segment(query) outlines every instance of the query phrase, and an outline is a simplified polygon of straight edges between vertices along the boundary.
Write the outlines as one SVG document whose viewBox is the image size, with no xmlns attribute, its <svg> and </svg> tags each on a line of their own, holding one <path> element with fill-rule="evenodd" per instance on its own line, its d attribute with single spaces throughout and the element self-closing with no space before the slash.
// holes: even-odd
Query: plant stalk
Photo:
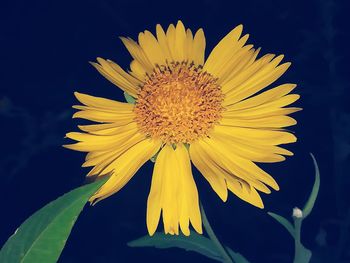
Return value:
<svg viewBox="0 0 350 263">
<path fill-rule="evenodd" d="M 214 243 L 222 257 L 223 258 L 223 262 L 228 263 L 234 263 L 232 259 L 227 252 L 218 239 L 215 234 L 207 218 L 203 207 L 202 204 L 200 205 L 201 211 L 202 219 L 204 227 L 209 237 L 213 243 Z"/>
</svg>

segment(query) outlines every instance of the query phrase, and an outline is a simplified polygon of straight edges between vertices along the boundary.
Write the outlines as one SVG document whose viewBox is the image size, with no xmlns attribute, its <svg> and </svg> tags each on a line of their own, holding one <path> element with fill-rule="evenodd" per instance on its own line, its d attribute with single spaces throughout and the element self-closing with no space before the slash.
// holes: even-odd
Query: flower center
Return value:
<svg viewBox="0 0 350 263">
<path fill-rule="evenodd" d="M 224 97 L 216 79 L 210 74 L 203 71 L 201 66 L 196 66 L 192 63 L 184 62 L 172 62 L 165 65 L 158 66 L 154 69 L 153 73 L 147 76 L 145 82 L 139 91 L 137 100 L 134 109 L 136 116 L 136 121 L 141 131 L 150 137 L 160 139 L 165 143 L 190 143 L 204 136 L 208 136 L 208 132 L 219 120 L 223 111 L 222 102 Z"/>
</svg>

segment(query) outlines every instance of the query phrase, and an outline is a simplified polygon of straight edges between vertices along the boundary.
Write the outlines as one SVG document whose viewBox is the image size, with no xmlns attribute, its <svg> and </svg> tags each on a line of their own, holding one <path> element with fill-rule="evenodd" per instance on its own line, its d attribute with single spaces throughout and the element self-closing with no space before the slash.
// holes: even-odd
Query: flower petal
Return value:
<svg viewBox="0 0 350 263">
<path fill-rule="evenodd" d="M 104 134 L 100 131 L 99 135 L 76 132 L 71 132 L 66 134 L 66 137 L 75 140 L 79 142 L 74 144 L 68 145 L 64 145 L 64 147 L 75 150 L 80 151 L 86 152 L 95 151 L 105 151 L 112 148 L 121 146 L 125 140 L 137 135 L 138 134 L 137 138 L 141 137 L 145 138 L 145 135 L 139 133 L 136 123 L 131 123 L 127 125 L 119 127 L 117 130 L 114 130 L 112 135 Z"/>
<path fill-rule="evenodd" d="M 152 178 L 151 188 L 147 203 L 147 226 L 150 235 L 153 235 L 156 230 L 160 218 L 161 210 L 163 211 L 163 220 L 165 233 L 175 234 L 179 234 L 179 225 L 182 232 L 187 236 L 190 234 L 189 225 L 190 221 L 197 232 L 202 233 L 202 227 L 199 206 L 198 192 L 192 176 L 191 167 L 187 150 L 183 144 L 178 144 L 175 150 L 171 146 L 165 145 L 158 155 L 156 161 Z"/>
<path fill-rule="evenodd" d="M 126 38 L 122 37 L 120 38 L 127 49 L 133 58 L 141 65 L 142 65 L 143 69 L 148 73 L 152 72 L 153 68 L 153 66 L 151 62 L 149 60 L 147 56 L 140 46 L 133 40 L 130 38 Z"/>
<path fill-rule="evenodd" d="M 227 107 L 227 110 L 231 111 L 236 110 L 242 110 L 258 106 L 278 99 L 291 92 L 296 86 L 295 84 L 284 84 L 276 87 L 263 92 L 257 95 L 244 100 L 234 104 Z"/>
<path fill-rule="evenodd" d="M 286 116 L 281 115 L 286 113 L 285 112 L 281 112 L 275 116 L 271 116 L 253 119 L 246 118 L 230 117 L 224 117 L 219 121 L 220 125 L 230 126 L 237 127 L 258 128 L 268 129 L 281 128 L 296 125 L 297 121 L 293 118 Z"/>
<path fill-rule="evenodd" d="M 268 185 L 276 190 L 280 189 L 279 188 L 276 182 L 272 177 L 257 166 L 250 160 L 243 158 L 236 154 L 232 151 L 230 146 L 219 141 L 215 139 L 206 138 L 200 141 L 201 146 L 204 151 L 219 165 L 226 170 L 230 172 L 237 177 L 242 179 L 250 184 L 256 188 L 260 186 L 258 181 Z"/>
<path fill-rule="evenodd" d="M 116 160 L 111 164 L 113 168 L 111 176 L 107 182 L 91 197 L 89 201 L 95 204 L 97 202 L 108 197 L 113 194 L 117 192 L 129 181 L 139 168 L 157 152 L 160 148 L 161 142 L 149 139 L 147 139 L 138 143 L 132 147 L 124 153 Z"/>
<path fill-rule="evenodd" d="M 166 62 L 166 58 L 167 58 L 159 44 L 157 40 L 153 35 L 152 33 L 148 31 L 144 31 L 144 33 L 140 33 L 138 37 L 138 41 L 140 46 L 144 52 L 148 59 L 152 64 L 153 66 L 158 65 L 164 65 Z"/>
<path fill-rule="evenodd" d="M 112 100 L 99 97 L 97 97 L 85 94 L 76 92 L 74 92 L 75 97 L 83 104 L 89 107 L 101 109 L 113 110 L 119 112 L 123 111 L 124 112 L 131 112 L 134 106 L 128 103 L 124 103 L 117 101 Z"/>
<path fill-rule="evenodd" d="M 280 156 L 281 152 L 286 153 L 291 153 L 288 151 L 281 151 L 281 148 L 272 145 L 266 146 L 268 145 L 255 145 L 252 141 L 251 143 L 234 138 L 226 136 L 221 135 L 217 133 L 212 133 L 211 138 L 215 139 L 227 145 L 230 145 L 231 151 L 240 156 L 247 159 L 251 160 L 255 162 L 270 163 L 285 161 L 285 157 L 281 155 Z"/>
<path fill-rule="evenodd" d="M 215 47 L 211 52 L 209 56 L 204 65 L 204 70 L 210 73 L 215 76 L 220 77 L 220 70 L 244 44 L 245 43 L 240 42 L 238 46 L 238 43 L 244 26 L 240 25 L 235 28 L 222 39 Z"/>
<path fill-rule="evenodd" d="M 162 50 L 164 55 L 168 62 L 173 60 L 171 52 L 170 52 L 168 40 L 166 35 L 161 25 L 157 24 L 156 28 L 156 32 L 157 38 L 159 45 Z"/>
<path fill-rule="evenodd" d="M 192 53 L 193 61 L 198 65 L 202 65 L 204 64 L 205 54 L 206 41 L 203 29 L 199 29 L 196 33 L 193 40 L 193 44 Z"/>
<path fill-rule="evenodd" d="M 206 157 L 200 143 L 196 142 L 191 144 L 189 149 L 191 160 L 196 167 L 201 173 L 209 183 L 213 189 L 224 202 L 226 202 L 228 194 L 225 179 L 220 173 L 216 173 L 217 169 L 216 169 L 215 165 L 212 164 L 210 159 L 206 158 Z"/>
<path fill-rule="evenodd" d="M 251 70 L 247 69 L 241 72 L 242 75 L 239 74 L 223 86 L 222 85 L 222 89 L 225 94 L 225 99 L 223 105 L 226 106 L 231 105 L 251 96 L 263 89 L 278 79 L 289 67 L 291 63 L 285 63 L 277 66 L 283 58 L 283 56 L 279 56 L 274 59 L 270 62 L 266 64 L 257 71 L 253 70 L 251 75 Z M 260 64 L 266 63 L 269 59 L 268 57 Z M 249 72 L 247 75 L 243 76 L 245 72 Z M 259 60 L 255 63 L 258 64 Z M 254 67 L 254 64 L 251 66 Z"/>
<path fill-rule="evenodd" d="M 214 132 L 219 133 L 233 139 L 237 138 L 238 139 L 243 140 L 247 142 L 251 142 L 255 144 L 264 145 L 275 145 L 292 143 L 296 142 L 297 138 L 291 133 L 284 131 L 275 130 L 259 129 L 226 126 L 216 125 L 214 128 Z"/>
<path fill-rule="evenodd" d="M 129 94 L 135 97 L 137 96 L 137 91 L 138 87 L 141 83 L 138 79 L 134 78 L 134 77 L 123 70 L 120 66 L 109 60 L 108 61 L 101 58 L 97 58 L 98 63 L 96 63 L 92 62 L 91 64 L 106 78 L 111 82 Z"/>
<path fill-rule="evenodd" d="M 253 192 L 249 190 L 254 188 L 252 187 L 256 187 L 260 190 L 266 193 L 270 193 L 270 190 L 260 182 L 256 181 L 258 180 L 253 181 L 247 178 L 238 177 L 229 170 L 221 161 L 216 155 L 213 151 L 215 150 L 207 147 L 209 146 L 202 140 L 195 143 L 194 148 L 192 148 L 193 144 L 192 143 L 190 149 L 195 150 L 194 149 L 199 151 L 203 157 L 201 164 L 205 169 L 199 168 L 204 176 L 208 176 L 209 175 L 219 177 L 225 182 L 226 194 L 227 196 L 227 187 L 230 190 L 240 198 L 258 207 L 263 207 L 262 201 L 255 198 L 249 197 Z M 194 155 L 198 157 L 198 153 Z M 194 163 L 198 169 L 198 167 L 195 162 Z M 193 162 L 193 160 L 191 154 L 191 158 Z M 232 186 L 236 186 L 235 188 Z M 241 186 L 239 188 L 237 186 Z"/>
</svg>

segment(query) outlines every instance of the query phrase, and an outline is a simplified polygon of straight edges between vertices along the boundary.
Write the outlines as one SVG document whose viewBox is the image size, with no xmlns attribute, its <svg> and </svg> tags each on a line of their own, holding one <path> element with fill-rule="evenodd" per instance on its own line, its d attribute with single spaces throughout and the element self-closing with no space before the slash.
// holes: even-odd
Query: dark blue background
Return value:
<svg viewBox="0 0 350 263">
<path fill-rule="evenodd" d="M 298 84 L 297 92 L 303 97 L 296 104 L 305 110 L 294 115 L 298 122 L 293 128 L 299 139 L 297 143 L 287 147 L 296 154 L 283 163 L 263 165 L 266 170 L 274 175 L 281 187 L 281 191 L 264 196 L 265 210 L 259 210 L 230 195 L 228 203 L 222 203 L 199 173 L 194 173 L 201 199 L 213 228 L 221 241 L 244 255 L 252 262 L 291 262 L 293 254 L 293 242 L 285 230 L 267 215 L 266 211 L 273 211 L 289 217 L 294 206 L 303 206 L 312 186 L 314 171 L 309 152 L 313 152 L 319 162 L 322 183 L 319 198 L 312 214 L 304 223 L 302 237 L 304 244 L 314 252 L 313 262 L 349 262 L 349 212 L 348 189 L 350 185 L 350 143 L 349 30 L 347 26 L 349 9 L 346 0 L 274 1 L 225 1 L 221 0 L 189 1 L 122 1 L 102 0 L 72 1 L 2 0 L 0 12 L 0 82 L 0 105 L 1 131 L 0 170 L 2 195 L 0 225 L 0 240 L 1 246 L 21 223 L 36 210 L 66 192 L 82 184 L 87 170 L 80 167 L 84 154 L 63 149 L 65 133 L 74 130 L 79 121 L 71 120 L 74 91 L 123 100 L 122 92 L 97 73 L 87 62 L 92 61 L 98 56 L 111 59 L 127 69 L 130 57 L 117 36 L 129 36 L 136 39 L 138 32 L 148 29 L 154 32 L 157 22 L 166 27 L 180 19 L 193 31 L 203 26 L 207 40 L 207 54 L 222 37 L 238 24 L 243 23 L 245 32 L 250 33 L 250 43 L 263 48 L 262 53 L 283 53 L 293 65 L 278 83 L 293 82 Z M 146 234 L 145 215 L 153 163 L 147 163 L 123 190 L 92 208 L 86 207 L 74 228 L 59 262 L 180 262 L 212 262 L 202 256 L 177 249 L 165 250 L 128 248 L 125 243 Z M 330 259 L 336 253 L 338 260 Z"/>
</svg>

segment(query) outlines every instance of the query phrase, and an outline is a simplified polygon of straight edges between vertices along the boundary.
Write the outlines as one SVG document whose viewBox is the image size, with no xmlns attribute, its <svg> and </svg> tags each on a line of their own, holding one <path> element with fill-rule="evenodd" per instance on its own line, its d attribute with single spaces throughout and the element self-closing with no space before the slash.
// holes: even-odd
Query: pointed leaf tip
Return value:
<svg viewBox="0 0 350 263">
<path fill-rule="evenodd" d="M 319 192 L 320 184 L 320 177 L 319 168 L 316 160 L 313 154 L 311 153 L 310 153 L 315 169 L 315 179 L 313 187 L 310 195 L 303 209 L 303 218 L 306 218 L 311 212 L 313 208 Z"/>
</svg>

